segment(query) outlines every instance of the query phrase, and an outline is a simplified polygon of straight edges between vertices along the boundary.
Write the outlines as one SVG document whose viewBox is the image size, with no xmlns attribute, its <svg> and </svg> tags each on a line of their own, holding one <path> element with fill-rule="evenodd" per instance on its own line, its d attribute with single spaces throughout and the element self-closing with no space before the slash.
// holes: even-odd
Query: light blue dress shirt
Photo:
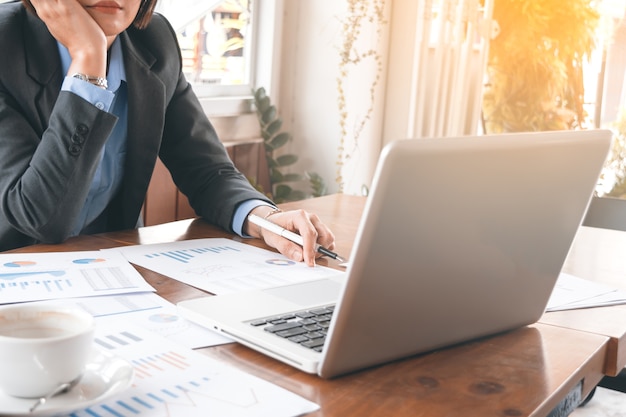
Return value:
<svg viewBox="0 0 626 417">
<path fill-rule="evenodd" d="M 78 235 L 100 215 L 118 191 L 122 183 L 126 150 L 128 121 L 127 114 L 127 96 L 126 77 L 120 41 L 118 37 L 112 44 L 110 50 L 109 65 L 107 74 L 108 90 L 103 89 L 85 81 L 69 76 L 64 79 L 62 90 L 71 91 L 88 101 L 100 109 L 111 113 L 117 116 L 118 120 L 100 156 L 100 160 L 83 207 L 73 231 L 73 235 Z M 234 215 L 232 227 L 237 234 L 243 236 L 243 224 L 248 213 L 255 207 L 268 204 L 261 200 L 249 200 L 239 205 Z M 67 74 L 71 62 L 71 58 L 67 49 L 62 44 L 58 43 L 63 72 Z"/>
</svg>

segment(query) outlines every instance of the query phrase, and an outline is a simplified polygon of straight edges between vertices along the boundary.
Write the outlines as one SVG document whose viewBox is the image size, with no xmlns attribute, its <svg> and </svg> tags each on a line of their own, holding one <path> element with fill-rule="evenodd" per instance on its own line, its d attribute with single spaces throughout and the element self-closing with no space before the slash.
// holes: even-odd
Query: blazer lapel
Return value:
<svg viewBox="0 0 626 417">
<path fill-rule="evenodd" d="M 156 60 L 138 41 L 134 41 L 127 33 L 120 34 L 123 45 L 128 97 L 128 135 L 127 152 L 125 168 L 125 179 L 121 196 L 123 209 L 120 215 L 124 217 L 124 225 L 135 224 L 147 190 L 158 154 L 163 133 L 166 103 L 165 102 L 165 85 L 151 69 Z"/>
</svg>

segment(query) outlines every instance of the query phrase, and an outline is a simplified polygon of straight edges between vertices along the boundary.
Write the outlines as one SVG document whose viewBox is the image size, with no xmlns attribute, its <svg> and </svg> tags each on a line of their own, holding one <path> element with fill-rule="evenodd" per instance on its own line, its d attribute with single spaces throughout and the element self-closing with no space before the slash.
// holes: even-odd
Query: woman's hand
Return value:
<svg viewBox="0 0 626 417">
<path fill-rule="evenodd" d="M 103 30 L 89 14 L 78 0 L 32 0 L 31 2 L 41 20 L 45 23 L 53 37 L 68 49 L 72 62 L 68 74 L 81 73 L 91 76 L 106 77 L 106 69 L 108 41 Z"/>
<path fill-rule="evenodd" d="M 303 210 L 294 210 L 283 212 L 276 212 L 270 215 L 267 219 L 277 224 L 302 236 L 304 244 L 303 247 L 287 239 L 269 231 L 262 229 L 246 220 L 244 224 L 244 231 L 251 236 L 262 238 L 266 244 L 276 249 L 281 253 L 291 259 L 300 262 L 304 261 L 308 266 L 314 266 L 315 262 L 315 258 L 323 256 L 315 251 L 315 244 L 317 243 L 332 251 L 335 245 L 335 237 L 328 227 L 321 221 L 317 215 L 309 213 Z M 260 206 L 253 209 L 251 213 L 263 218 L 274 211 L 272 207 L 264 206 Z"/>
</svg>

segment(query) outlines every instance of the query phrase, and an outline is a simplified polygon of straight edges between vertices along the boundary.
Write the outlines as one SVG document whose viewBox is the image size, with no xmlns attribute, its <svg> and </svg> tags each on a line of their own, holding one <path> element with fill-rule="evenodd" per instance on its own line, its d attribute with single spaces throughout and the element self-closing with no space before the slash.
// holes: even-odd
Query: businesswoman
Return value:
<svg viewBox="0 0 626 417">
<path fill-rule="evenodd" d="M 182 72 L 182 60 L 175 33 L 165 18 L 153 12 L 157 0 L 25 0 L 0 5 L 0 56 L 5 57 L 0 74 L 0 251 L 40 242 L 60 242 L 73 235 L 131 228 L 139 224 L 140 212 L 157 156 L 163 160 L 180 190 L 187 196 L 194 210 L 208 221 L 244 236 L 260 237 L 291 259 L 314 264 L 316 243 L 334 248 L 334 235 L 315 215 L 304 211 L 276 212 L 272 202 L 253 188 L 242 174 L 235 169 Z M 249 212 L 265 217 L 304 236 L 304 248 L 247 222 Z"/>
</svg>

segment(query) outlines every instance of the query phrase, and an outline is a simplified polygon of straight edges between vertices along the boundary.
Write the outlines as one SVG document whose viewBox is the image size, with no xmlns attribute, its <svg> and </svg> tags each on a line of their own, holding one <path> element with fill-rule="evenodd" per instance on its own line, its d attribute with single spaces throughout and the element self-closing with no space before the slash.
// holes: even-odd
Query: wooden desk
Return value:
<svg viewBox="0 0 626 417">
<path fill-rule="evenodd" d="M 570 406 L 586 396 L 602 377 L 609 338 L 605 336 L 542 323 L 538 323 L 514 331 L 399 361 L 331 380 L 325 380 L 304 373 L 236 343 L 207 348 L 201 351 L 294 392 L 321 405 L 321 410 L 310 415 L 316 417 L 389 416 L 399 417 L 406 416 L 547 416 L 554 408 Z M 45 245 L 23 248 L 20 252 L 87 250 L 123 245 L 155 243 L 203 237 L 234 237 L 197 219 L 102 235 L 73 238 L 63 245 Z M 299 207 L 316 213 L 336 232 L 337 252 L 348 257 L 365 200 L 359 197 L 337 195 L 282 205 L 283 209 Z M 159 294 L 172 302 L 207 295 L 201 291 L 143 268 L 137 268 Z M 336 268 L 336 261 L 325 259 L 319 262 Z M 262 246 L 258 240 L 243 240 L 247 243 Z"/>
<path fill-rule="evenodd" d="M 566 272 L 578 277 L 604 283 L 616 288 L 626 291 L 626 232 L 589 227 L 581 227 L 571 249 L 563 269 Z M 610 338 L 607 351 L 608 353 L 604 371 L 606 375 L 615 376 L 626 366 L 626 305 L 546 313 L 539 322 L 606 336 Z"/>
</svg>

